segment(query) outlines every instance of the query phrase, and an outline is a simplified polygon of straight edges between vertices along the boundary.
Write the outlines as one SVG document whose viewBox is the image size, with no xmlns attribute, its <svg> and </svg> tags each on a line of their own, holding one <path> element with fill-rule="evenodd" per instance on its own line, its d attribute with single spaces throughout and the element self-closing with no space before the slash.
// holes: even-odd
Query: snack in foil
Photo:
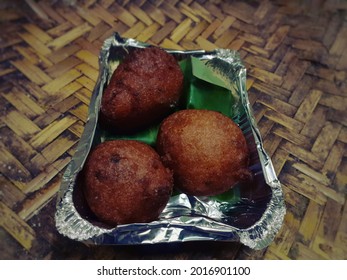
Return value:
<svg viewBox="0 0 347 280">
<path fill-rule="evenodd" d="M 106 141 L 96 146 L 90 153 L 83 169 L 80 183 L 83 190 L 85 200 L 91 212 L 95 216 L 97 220 L 111 226 L 116 226 L 121 224 L 140 223 L 147 223 L 157 219 L 169 200 L 171 196 L 173 188 L 173 178 L 171 170 L 164 166 L 159 156 L 153 148 L 146 144 L 139 141 L 129 140 L 114 140 L 110 141 Z"/>
<path fill-rule="evenodd" d="M 175 112 L 163 120 L 158 131 L 156 148 L 165 166 L 172 170 L 174 179 L 175 188 L 186 194 L 194 196 L 213 196 L 226 192 L 238 182 L 249 180 L 248 184 L 251 184 L 252 175 L 248 168 L 249 154 L 246 140 L 240 128 L 228 117 L 216 111 L 199 109 L 186 109 Z"/>
<path fill-rule="evenodd" d="M 101 100 L 100 121 L 106 130 L 118 131 L 129 133 L 142 130 L 152 124 L 161 120 L 176 108 L 182 94 L 184 76 L 177 61 L 172 55 L 157 47 L 150 47 L 148 48 L 132 50 L 124 59 L 114 72 L 107 87 L 104 92 Z"/>
<path fill-rule="evenodd" d="M 212 196 L 194 196 L 174 191 L 167 204 L 157 220 L 147 223 L 122 224 L 114 227 L 106 227 L 94 217 L 88 208 L 79 182 L 85 162 L 92 148 L 105 141 L 120 139 L 136 140 L 155 147 L 159 127 L 158 123 L 136 133 L 129 134 L 110 131 L 101 126 L 99 118 L 102 94 L 110 81 L 113 72 L 131 50 L 148 47 L 151 45 L 131 39 L 122 38 L 116 33 L 104 42 L 99 59 L 100 64 L 99 77 L 91 98 L 87 122 L 76 151 L 63 176 L 57 202 L 55 220 L 58 231 L 71 239 L 93 244 L 143 244 L 192 241 L 198 240 L 237 241 L 253 249 L 261 249 L 267 247 L 273 240 L 282 225 L 285 213 L 285 205 L 281 185 L 275 173 L 271 160 L 264 150 L 260 134 L 253 116 L 246 89 L 246 70 L 236 51 L 226 49 L 187 51 L 165 50 L 176 58 L 184 75 L 183 101 L 178 104 L 176 110 L 195 109 L 203 109 L 217 111 L 231 118 L 241 129 L 245 137 L 250 155 L 249 169 L 253 177 L 252 181 L 238 182 L 235 186 L 224 193 Z"/>
</svg>

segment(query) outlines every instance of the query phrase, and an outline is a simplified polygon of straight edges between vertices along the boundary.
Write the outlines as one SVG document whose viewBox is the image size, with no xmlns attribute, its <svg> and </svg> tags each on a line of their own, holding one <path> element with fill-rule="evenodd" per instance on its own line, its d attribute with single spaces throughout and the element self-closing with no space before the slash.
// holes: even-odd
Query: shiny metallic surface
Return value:
<svg viewBox="0 0 347 280">
<path fill-rule="evenodd" d="M 102 93 L 116 67 L 131 48 L 143 48 L 149 46 L 133 39 L 122 39 L 117 33 L 105 41 L 99 56 L 100 66 L 99 77 L 91 98 L 88 119 L 83 133 L 75 153 L 64 174 L 59 192 L 55 217 L 57 230 L 63 235 L 75 240 L 96 244 L 144 244 L 204 240 L 227 241 L 238 241 L 254 249 L 261 249 L 266 247 L 271 243 L 281 226 L 286 212 L 281 185 L 276 176 L 271 160 L 263 148 L 261 137 L 253 116 L 246 89 L 246 70 L 236 51 L 221 49 L 209 52 L 201 50 L 195 51 L 185 51 L 167 50 L 180 60 L 190 57 L 196 58 L 203 62 L 225 85 L 230 90 L 234 97 L 233 112 L 233 119 L 238 123 L 251 147 L 250 151 L 252 160 L 250 168 L 254 176 L 252 184 L 244 189 L 240 188 L 240 199 L 236 202 L 222 201 L 213 197 L 196 197 L 183 194 L 177 194 L 172 197 L 158 220 L 150 223 L 122 225 L 107 229 L 94 224 L 80 214 L 73 196 L 76 186 L 77 177 L 96 138 L 98 119 L 98 115 Z"/>
</svg>

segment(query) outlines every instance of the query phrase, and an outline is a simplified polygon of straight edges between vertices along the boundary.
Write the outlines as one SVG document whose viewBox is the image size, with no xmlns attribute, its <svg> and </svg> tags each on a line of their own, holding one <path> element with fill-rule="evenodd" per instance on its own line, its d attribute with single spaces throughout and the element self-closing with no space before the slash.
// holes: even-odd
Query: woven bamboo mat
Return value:
<svg viewBox="0 0 347 280">
<path fill-rule="evenodd" d="M 190 259 L 347 259 L 347 207 L 346 200 L 347 168 L 346 148 L 347 138 L 347 3 L 341 0 L 285 1 L 231 1 L 211 0 L 129 1 L 125 0 L 45 1 L 1 1 L 0 8 L 0 173 L 0 259 L 108 259 L 112 258 L 133 259 L 145 258 Z M 287 210 L 284 224 L 273 243 L 266 250 L 254 251 L 235 243 L 204 242 L 159 246 L 102 247 L 88 246 L 68 240 L 57 233 L 54 222 L 55 201 L 64 169 L 73 155 L 86 121 L 89 100 L 98 74 L 98 54 L 103 41 L 115 31 L 126 37 L 130 37 L 164 47 L 178 49 L 200 49 L 229 48 L 239 51 L 248 69 L 248 92 L 255 116 L 263 137 L 265 147 L 271 157 L 284 190 Z"/>
</svg>

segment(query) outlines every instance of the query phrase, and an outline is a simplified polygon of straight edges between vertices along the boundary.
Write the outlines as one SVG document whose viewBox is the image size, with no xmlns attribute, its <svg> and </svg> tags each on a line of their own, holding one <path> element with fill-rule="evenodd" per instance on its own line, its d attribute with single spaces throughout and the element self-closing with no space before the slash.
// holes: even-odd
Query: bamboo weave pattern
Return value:
<svg viewBox="0 0 347 280">
<path fill-rule="evenodd" d="M 347 259 L 347 154 L 346 150 L 347 138 L 347 2 L 338 0 L 288 1 L 236 1 L 206 0 L 132 1 L 123 0 L 47 1 L 28 1 L 5 1 L 0 4 L 0 194 L 0 259 L 60 259 L 112 258 L 239 259 Z M 238 50 L 247 67 L 248 75 L 247 85 L 250 101 L 268 153 L 271 157 L 284 190 L 287 210 L 284 224 L 272 245 L 261 251 L 253 251 L 238 244 L 212 243 L 183 244 L 177 247 L 169 246 L 164 249 L 155 246 L 140 248 L 89 247 L 66 239 L 57 233 L 54 223 L 55 202 L 62 174 L 73 154 L 84 127 L 90 97 L 98 75 L 98 56 L 102 42 L 116 31 L 122 35 L 166 48 L 181 49 L 203 49 L 228 48 Z"/>
</svg>

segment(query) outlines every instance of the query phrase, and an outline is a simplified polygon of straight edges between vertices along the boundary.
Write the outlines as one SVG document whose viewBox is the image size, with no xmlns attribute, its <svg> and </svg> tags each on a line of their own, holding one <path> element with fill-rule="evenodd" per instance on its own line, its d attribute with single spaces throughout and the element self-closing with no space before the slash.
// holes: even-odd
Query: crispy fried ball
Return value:
<svg viewBox="0 0 347 280">
<path fill-rule="evenodd" d="M 108 85 L 103 95 L 101 105 L 101 119 L 108 129 L 124 132 L 132 132 L 141 129 L 159 121 L 172 111 L 173 107 L 178 103 L 183 86 L 183 74 L 176 60 L 172 55 L 157 47 L 151 47 L 143 49 L 137 49 L 129 53 L 121 64 L 116 68 Z"/>
<path fill-rule="evenodd" d="M 99 220 L 107 224 L 112 225 L 143 222 L 150 222 L 157 219 L 169 200 L 173 187 L 173 180 L 171 171 L 163 166 L 159 156 L 153 148 L 141 142 L 130 140 L 114 140 L 105 142 L 96 146 L 91 152 L 88 157 L 84 169 L 84 191 L 86 200 L 91 210 Z"/>
<path fill-rule="evenodd" d="M 246 141 L 239 127 L 229 118 L 218 112 L 206 110 L 196 110 L 190 109 L 176 112 L 168 117 L 162 122 L 157 139 L 157 150 L 161 157 L 164 164 L 173 171 L 175 187 L 188 195 L 205 196 L 220 194 L 231 188 L 234 184 L 240 180 L 244 180 L 250 176 L 250 172 L 247 170 L 249 157 Z"/>
</svg>

